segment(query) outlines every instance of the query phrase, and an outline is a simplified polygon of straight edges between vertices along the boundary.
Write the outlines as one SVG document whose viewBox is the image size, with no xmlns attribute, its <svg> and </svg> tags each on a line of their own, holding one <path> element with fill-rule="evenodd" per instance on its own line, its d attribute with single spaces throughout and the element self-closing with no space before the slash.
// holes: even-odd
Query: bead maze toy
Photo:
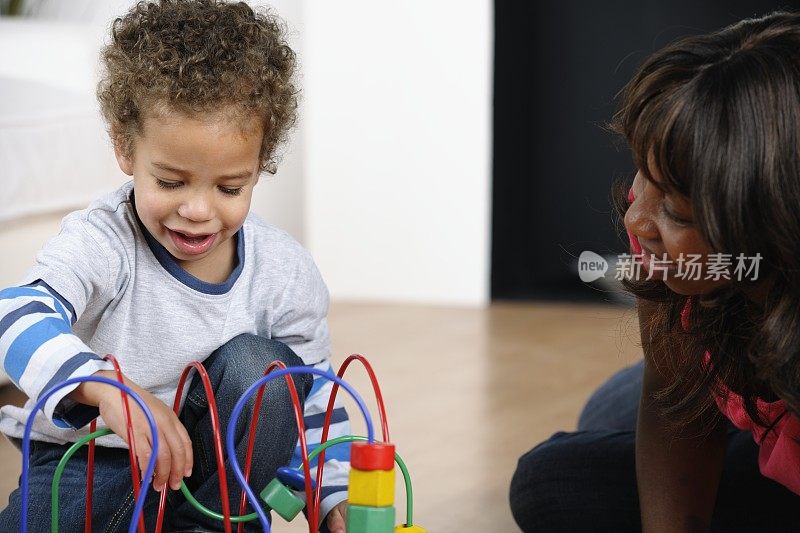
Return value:
<svg viewBox="0 0 800 533">
<path fill-rule="evenodd" d="M 280 467 L 274 479 L 258 494 L 266 507 L 290 522 L 305 508 L 310 533 L 317 533 L 325 451 L 332 446 L 351 445 L 351 468 L 348 491 L 347 533 L 426 533 L 425 529 L 413 523 L 413 493 L 408 469 L 390 441 L 384 403 L 375 373 L 365 357 L 355 354 L 346 359 L 336 374 L 309 367 L 287 367 L 280 361 L 273 362 L 265 369 L 264 376 L 251 385 L 235 405 L 225 434 L 226 448 L 234 474 L 242 488 L 238 515 L 233 516 L 230 509 L 219 420 L 211 383 L 201 362 L 189 363 L 181 374 L 173 406 L 174 413 L 178 414 L 183 390 L 191 370 L 196 370 L 205 390 L 214 431 L 214 439 L 222 512 L 211 511 L 197 501 L 183 482 L 180 489 L 187 501 L 202 513 L 222 522 L 225 533 L 231 533 L 233 523 L 237 524 L 238 533 L 242 533 L 245 522 L 258 520 L 266 533 L 271 532 L 271 525 L 261 504 L 253 506 L 255 512 L 244 514 L 248 500 L 259 501 L 248 483 L 258 420 L 265 384 L 274 379 L 285 377 L 292 401 L 302 456 L 301 468 Z M 159 443 L 155 420 L 143 400 L 123 382 L 122 372 L 116 359 L 109 354 L 105 359 L 114 365 L 118 381 L 98 376 L 73 378 L 56 385 L 41 395 L 32 412 L 37 412 L 55 392 L 70 385 L 83 382 L 101 382 L 119 389 L 127 422 L 131 474 L 135 503 L 129 533 L 145 533 L 142 513 L 147 492 L 154 472 Z M 303 414 L 291 374 L 313 374 L 332 381 L 333 385 L 326 411 L 320 446 L 309 453 L 305 437 Z M 68 461 L 81 447 L 88 444 L 85 532 L 91 533 L 93 474 L 95 439 L 111 433 L 107 428 L 97 430 L 95 419 L 91 424 L 89 434 L 73 444 L 63 456 L 56 470 L 51 487 L 51 531 L 58 532 L 58 510 L 59 482 Z M 327 440 L 335 400 L 340 387 L 344 388 L 354 399 L 366 422 L 367 436 L 344 436 Z M 127 400 L 128 395 L 143 410 L 153 435 L 152 452 L 142 480 L 137 473 L 135 445 Z M 379 410 L 383 441 L 376 441 L 372 421 L 363 398 L 342 378 L 352 361 L 359 361 L 365 368 L 371 381 Z M 244 472 L 235 455 L 234 429 L 247 400 L 257 393 L 250 426 Z M 23 459 L 21 480 L 22 532 L 27 533 L 30 439 L 34 416 L 26 424 L 22 446 Z M 404 478 L 406 497 L 406 522 L 395 527 L 394 489 L 396 463 Z M 155 529 L 159 533 L 163 527 L 167 490 L 162 490 Z M 311 475 L 311 463 L 316 457 L 318 465 L 315 480 Z M 305 492 L 305 503 L 294 491 Z"/>
</svg>

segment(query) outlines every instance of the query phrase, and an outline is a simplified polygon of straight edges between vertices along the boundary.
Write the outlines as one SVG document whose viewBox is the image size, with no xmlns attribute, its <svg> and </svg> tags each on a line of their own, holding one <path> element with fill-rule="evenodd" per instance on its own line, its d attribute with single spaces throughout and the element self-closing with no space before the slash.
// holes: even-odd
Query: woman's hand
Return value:
<svg viewBox="0 0 800 533">
<path fill-rule="evenodd" d="M 328 514 L 326 521 L 330 533 L 346 533 L 347 500 L 336 505 Z"/>
<path fill-rule="evenodd" d="M 153 479 L 153 488 L 159 491 L 163 490 L 167 482 L 173 490 L 179 489 L 183 478 L 191 475 L 193 464 L 192 444 L 187 431 L 172 410 L 160 400 L 125 377 L 124 383 L 138 394 L 151 411 L 157 425 L 159 447 Z M 128 444 L 128 436 L 121 395 L 119 389 L 104 384 L 87 382 L 81 385 L 81 390 L 70 397 L 90 405 L 97 405 L 104 421 L 108 427 Z M 138 464 L 141 472 L 145 471 L 152 452 L 152 436 L 147 419 L 137 403 L 128 399 Z M 96 374 L 116 380 L 115 372 L 101 371 Z"/>
</svg>

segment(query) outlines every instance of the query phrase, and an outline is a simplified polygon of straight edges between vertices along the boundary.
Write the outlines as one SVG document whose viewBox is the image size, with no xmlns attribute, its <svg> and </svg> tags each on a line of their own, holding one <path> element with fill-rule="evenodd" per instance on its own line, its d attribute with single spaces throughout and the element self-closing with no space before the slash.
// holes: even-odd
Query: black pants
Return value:
<svg viewBox="0 0 800 533">
<path fill-rule="evenodd" d="M 635 469 L 635 427 L 642 382 L 643 366 L 642 362 L 619 372 L 595 392 L 586 405 L 579 419 L 578 431 L 570 433 L 559 432 L 521 457 L 511 483 L 510 500 L 513 516 L 524 532 L 570 533 L 593 532 L 625 533 L 641 531 L 640 514 Z M 758 466 L 758 448 L 751 434 L 730 426 L 728 444 L 711 529 L 714 533 L 747 532 L 800 532 L 800 497 L 779 484 L 762 476 Z"/>
</svg>

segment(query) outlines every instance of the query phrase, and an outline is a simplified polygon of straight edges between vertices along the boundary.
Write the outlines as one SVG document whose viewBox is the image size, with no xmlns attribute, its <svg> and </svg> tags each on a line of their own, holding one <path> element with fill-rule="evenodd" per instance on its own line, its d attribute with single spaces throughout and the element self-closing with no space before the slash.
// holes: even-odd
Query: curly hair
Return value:
<svg viewBox="0 0 800 533">
<path fill-rule="evenodd" d="M 220 0 L 152 0 L 138 2 L 127 14 L 113 21 L 110 44 L 104 47 L 101 57 L 104 70 L 97 88 L 97 96 L 113 142 L 122 153 L 128 156 L 133 154 L 135 136 L 142 134 L 144 118 L 167 111 L 177 111 L 187 115 L 232 110 L 237 117 L 259 117 L 264 127 L 260 155 L 260 169 L 274 174 L 277 166 L 276 148 L 285 140 L 296 119 L 298 92 L 293 82 L 296 61 L 295 52 L 286 44 L 284 23 L 270 12 L 256 13 L 245 2 L 231 3 Z"/>
<path fill-rule="evenodd" d="M 621 105 L 611 128 L 626 138 L 640 172 L 648 179 L 660 175 L 666 188 L 689 198 L 698 231 L 714 251 L 762 255 L 760 279 L 770 281 L 763 306 L 749 300 L 745 291 L 753 280 L 737 280 L 707 295 L 692 297 L 687 329 L 679 325 L 688 297 L 674 293 L 659 280 L 625 282 L 628 289 L 637 297 L 658 303 L 657 328 L 664 335 L 654 343 L 667 342 L 675 355 L 670 362 L 675 381 L 657 395 L 664 413 L 680 423 L 703 419 L 715 407 L 712 393 L 725 394 L 722 386 L 742 396 L 749 416 L 757 423 L 767 426 L 757 409 L 757 400 L 784 399 L 790 412 L 800 416 L 800 247 L 797 237 L 800 232 L 800 54 L 800 14 L 779 12 L 761 18 L 749 19 L 712 34 L 681 39 L 649 57 L 623 91 Z M 618 213 L 622 218 L 629 205 L 627 198 L 630 183 L 617 182 L 613 191 Z M 703 368 L 701 354 L 709 350 L 711 366 Z"/>
</svg>

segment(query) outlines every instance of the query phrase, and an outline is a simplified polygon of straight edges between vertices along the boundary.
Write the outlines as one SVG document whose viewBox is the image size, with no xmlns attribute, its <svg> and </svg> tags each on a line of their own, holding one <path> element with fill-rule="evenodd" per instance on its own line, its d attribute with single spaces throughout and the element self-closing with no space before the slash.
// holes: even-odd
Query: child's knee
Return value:
<svg viewBox="0 0 800 533">
<path fill-rule="evenodd" d="M 277 340 L 245 333 L 235 337 L 218 349 L 217 356 L 226 360 L 226 366 L 234 365 L 236 369 L 236 373 L 246 388 L 263 376 L 266 369 L 273 362 L 280 361 L 287 367 L 301 367 L 305 366 L 303 361 L 289 346 Z M 296 388 L 304 399 L 313 384 L 312 375 L 304 373 L 292 375 Z M 277 380 L 283 385 L 286 381 L 282 378 Z M 279 385 L 281 389 L 286 388 Z"/>
</svg>

